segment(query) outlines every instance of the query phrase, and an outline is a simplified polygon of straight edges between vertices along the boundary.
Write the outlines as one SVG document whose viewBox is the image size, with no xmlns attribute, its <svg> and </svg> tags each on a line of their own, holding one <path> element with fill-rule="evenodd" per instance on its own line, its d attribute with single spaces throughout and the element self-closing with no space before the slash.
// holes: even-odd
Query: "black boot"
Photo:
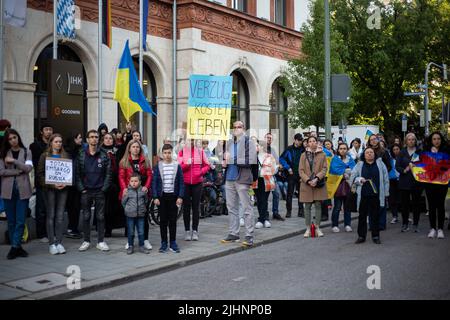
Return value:
<svg viewBox="0 0 450 320">
<path fill-rule="evenodd" d="M 304 218 L 304 208 L 302 207 L 300 207 L 298 213 L 298 217 Z"/>
<path fill-rule="evenodd" d="M 286 218 L 290 218 L 291 216 L 291 211 L 287 211 L 286 216 Z"/>
<path fill-rule="evenodd" d="M 28 257 L 28 253 L 21 247 L 20 246 L 17 250 L 17 256 L 20 257 Z"/>
<path fill-rule="evenodd" d="M 18 252 L 17 254 L 17 248 L 13 247 L 12 246 L 7 256 L 7 259 L 11 260 L 16 258 L 18 255 L 17 256 Z"/>
</svg>

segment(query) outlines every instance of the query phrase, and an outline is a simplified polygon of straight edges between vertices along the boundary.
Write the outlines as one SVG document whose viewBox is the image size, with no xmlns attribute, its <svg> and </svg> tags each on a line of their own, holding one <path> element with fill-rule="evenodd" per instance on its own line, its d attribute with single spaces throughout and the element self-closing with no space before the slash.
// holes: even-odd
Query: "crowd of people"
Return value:
<svg viewBox="0 0 450 320">
<path fill-rule="evenodd" d="M 351 212 L 359 212 L 356 243 L 364 243 L 369 229 L 374 243 L 381 244 L 380 232 L 386 229 L 388 208 L 392 215 L 391 224 L 398 223 L 401 211 L 401 232 L 410 231 L 410 212 L 413 211 L 412 230 L 418 232 L 424 191 L 427 202 L 430 227 L 428 238 L 444 238 L 445 202 L 449 185 L 417 182 L 413 175 L 412 170 L 424 151 L 449 155 L 449 145 L 440 132 L 434 132 L 420 143 L 414 133 L 407 133 L 404 143 L 396 136 L 389 145 L 383 134 L 372 134 L 364 144 L 358 137 L 348 144 L 340 140 L 335 150 L 332 141 L 319 139 L 313 131 L 306 137 L 299 133 L 295 134 L 293 142 L 280 156 L 272 145 L 273 137 L 269 131 L 262 139 L 247 136 L 244 122 L 237 121 L 233 124 L 232 137 L 229 141 L 220 141 L 212 152 L 208 147 L 209 142 L 180 139 L 174 148 L 169 138 L 165 139 L 156 164 L 151 162 L 148 147 L 143 144 L 141 133 L 128 124 L 124 133 L 101 124 L 97 130 L 89 130 L 83 143 L 83 133 L 76 131 L 66 138 L 55 132 L 50 124 L 42 124 L 39 136 L 27 149 L 20 136 L 7 120 L 0 120 L 0 206 L 6 211 L 10 249 L 7 258 L 25 257 L 29 254 L 21 247 L 29 203 L 34 188 L 36 199 L 35 218 L 37 239 L 48 244 L 50 255 L 64 254 L 63 237 L 83 239 L 78 251 L 86 251 L 91 247 L 92 207 L 97 235 L 96 249 L 110 251 L 105 239 L 111 237 L 113 228 L 125 228 L 127 255 L 135 252 L 134 234 L 137 229 L 139 252 L 148 254 L 152 248 L 149 238 L 149 202 L 159 207 L 161 244 L 158 252 L 181 252 L 176 240 L 177 218 L 179 210 L 183 210 L 185 241 L 199 241 L 200 198 L 205 179 L 217 182 L 225 200 L 229 223 L 228 233 L 220 242 L 227 243 L 240 241 L 240 227 L 245 229 L 244 246 L 253 246 L 255 229 L 270 228 L 269 197 L 272 192 L 272 219 L 283 221 L 292 217 L 292 200 L 298 194 L 298 216 L 305 218 L 306 230 L 303 237 L 325 236 L 320 228 L 321 222 L 329 219 L 328 213 L 331 208 L 332 232 L 339 233 L 339 214 L 343 210 L 345 232 L 352 232 Z M 74 185 L 50 184 L 46 179 L 46 161 L 50 158 L 72 160 Z M 333 165 L 341 168 L 338 187 L 332 194 L 327 189 L 327 178 Z M 286 200 L 286 216 L 282 216 L 279 210 L 280 198 Z M 257 219 L 254 215 L 252 192 L 256 195 Z M 30 174 L 34 168 L 34 186 L 31 185 Z M 68 218 L 67 229 L 64 223 L 65 211 Z M 83 229 L 79 229 L 80 215 Z"/>
</svg>

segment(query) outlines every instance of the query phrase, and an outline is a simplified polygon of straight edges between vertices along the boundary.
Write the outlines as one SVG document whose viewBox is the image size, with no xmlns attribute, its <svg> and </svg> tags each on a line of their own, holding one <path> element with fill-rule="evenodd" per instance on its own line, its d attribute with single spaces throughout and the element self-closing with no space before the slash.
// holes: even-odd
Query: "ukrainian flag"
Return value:
<svg viewBox="0 0 450 320">
<path fill-rule="evenodd" d="M 332 159 L 334 155 L 329 150 L 324 147 L 323 146 L 323 150 L 326 156 L 327 164 L 327 178 L 329 173 L 330 168 L 330 164 Z"/>
<path fill-rule="evenodd" d="M 365 142 L 367 143 L 370 137 L 370 136 L 374 134 L 371 130 L 368 129 L 366 132 L 365 137 Z"/>
<path fill-rule="evenodd" d="M 117 72 L 114 95 L 113 99 L 119 102 L 123 114 L 127 121 L 129 121 L 131 116 L 135 113 L 141 111 L 156 115 L 153 111 L 145 97 L 140 87 L 130 52 L 128 39 L 127 39 Z"/>
<path fill-rule="evenodd" d="M 348 156 L 349 158 L 349 162 L 345 164 L 339 156 L 334 156 L 331 161 L 329 168 L 329 171 L 327 181 L 327 185 L 328 199 L 332 199 L 340 183 L 347 168 L 353 169 L 356 164 L 352 158 Z"/>
</svg>

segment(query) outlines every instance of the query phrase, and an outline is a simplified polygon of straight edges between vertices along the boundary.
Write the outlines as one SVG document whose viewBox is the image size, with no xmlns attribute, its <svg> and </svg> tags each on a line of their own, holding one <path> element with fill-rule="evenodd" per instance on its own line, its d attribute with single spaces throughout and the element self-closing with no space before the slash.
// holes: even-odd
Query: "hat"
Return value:
<svg viewBox="0 0 450 320">
<path fill-rule="evenodd" d="M 0 131 L 2 131 L 6 130 L 6 129 L 11 127 L 11 123 L 6 119 L 0 119 Z"/>
</svg>

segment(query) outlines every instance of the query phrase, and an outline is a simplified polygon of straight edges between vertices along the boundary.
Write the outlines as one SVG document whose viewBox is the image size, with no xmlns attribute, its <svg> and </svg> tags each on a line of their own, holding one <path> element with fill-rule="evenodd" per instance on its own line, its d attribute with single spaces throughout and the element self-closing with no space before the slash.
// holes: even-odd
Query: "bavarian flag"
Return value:
<svg viewBox="0 0 450 320">
<path fill-rule="evenodd" d="M 329 167 L 329 171 L 327 179 L 327 185 L 328 199 L 332 199 L 340 183 L 347 168 L 353 169 L 356 164 L 354 160 L 350 157 L 348 163 L 344 163 L 339 156 L 334 156 L 332 159 Z"/>
<path fill-rule="evenodd" d="M 437 184 L 448 185 L 450 180 L 450 156 L 446 153 L 439 152 L 435 153 L 429 152 L 423 152 L 420 154 L 420 158 L 419 162 L 415 162 L 412 171 L 414 178 L 419 182 Z"/>
<path fill-rule="evenodd" d="M 127 121 L 129 121 L 131 116 L 135 113 L 140 111 L 155 114 L 147 101 L 139 84 L 129 48 L 129 43 L 127 39 L 117 72 L 116 77 L 114 96 L 113 99 L 119 102 L 123 114 Z"/>
</svg>

